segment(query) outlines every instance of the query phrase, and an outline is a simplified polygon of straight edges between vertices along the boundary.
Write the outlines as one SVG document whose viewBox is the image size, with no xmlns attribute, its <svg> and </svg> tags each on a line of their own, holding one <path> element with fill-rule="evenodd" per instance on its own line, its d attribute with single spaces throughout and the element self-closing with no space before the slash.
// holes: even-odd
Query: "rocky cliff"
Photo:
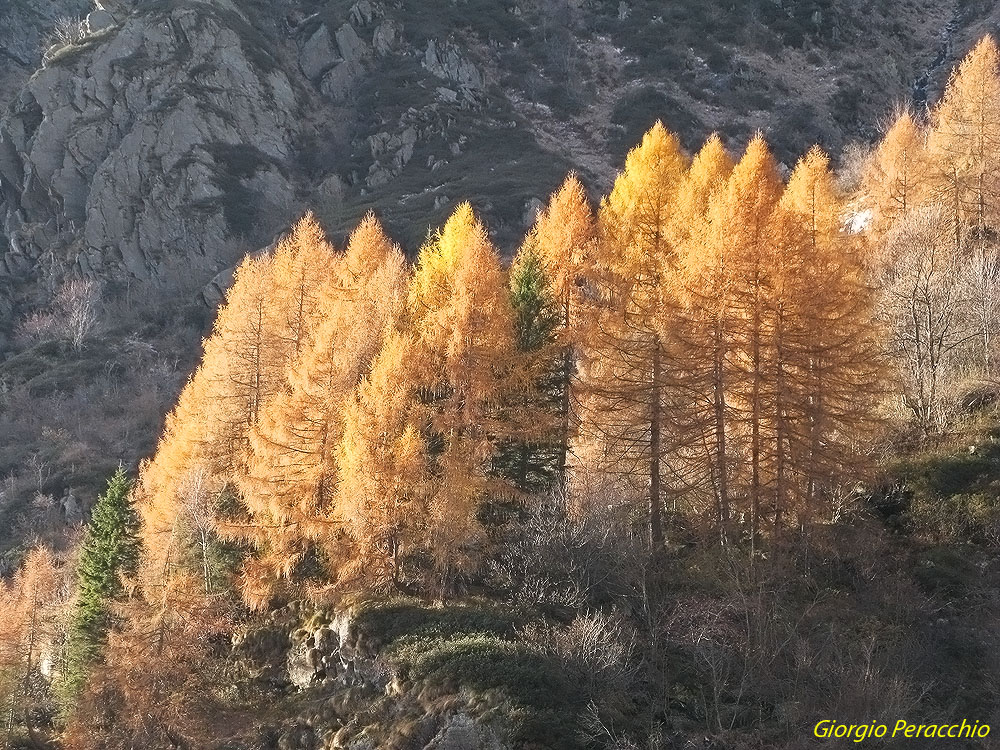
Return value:
<svg viewBox="0 0 1000 750">
<path fill-rule="evenodd" d="M 0 126 L 0 316 L 7 324 L 39 302 L 65 277 L 92 276 L 107 284 L 152 285 L 190 295 L 249 249 L 267 244 L 304 206 L 314 207 L 337 235 L 374 205 L 409 244 L 416 244 L 458 198 L 472 198 L 502 242 L 512 243 L 537 204 L 569 168 L 579 170 L 594 189 L 606 189 L 627 146 L 657 117 L 665 118 L 692 145 L 711 130 L 720 130 L 736 149 L 754 129 L 765 128 L 787 161 L 814 140 L 836 151 L 848 140 L 872 135 L 870 123 L 909 93 L 913 81 L 941 51 L 940 31 L 982 31 L 986 11 L 921 0 L 902 8 L 886 0 L 860 5 L 849 0 L 779 3 L 749 0 L 717 5 L 563 0 L 388 2 L 332 0 L 105 0 L 95 8 L 86 0 L 12 1 L 0 11 L 0 52 L 10 60 L 5 76 L 7 112 Z"/>
</svg>

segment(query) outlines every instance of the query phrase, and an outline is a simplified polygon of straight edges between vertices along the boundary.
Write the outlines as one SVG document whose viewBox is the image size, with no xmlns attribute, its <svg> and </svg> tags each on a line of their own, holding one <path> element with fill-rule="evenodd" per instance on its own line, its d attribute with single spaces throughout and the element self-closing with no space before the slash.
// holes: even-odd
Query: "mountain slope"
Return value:
<svg viewBox="0 0 1000 750">
<path fill-rule="evenodd" d="M 442 0 L 422 4 L 300 1 L 279 6 L 250 0 L 121 0 L 78 40 L 47 51 L 45 64 L 15 97 L 0 129 L 0 170 L 4 242 L 0 276 L 23 313 L 66 276 L 89 275 L 108 281 L 150 283 L 191 293 L 252 246 L 264 245 L 304 206 L 314 206 L 339 235 L 370 205 L 384 206 L 390 227 L 436 225 L 457 198 L 473 198 L 503 242 L 513 242 L 536 198 L 544 197 L 567 169 L 577 168 L 594 189 L 606 189 L 627 146 L 657 117 L 662 117 L 691 144 L 717 129 L 735 149 L 757 128 L 765 129 L 788 165 L 812 141 L 836 152 L 850 139 L 871 136 L 878 117 L 910 95 L 913 82 L 936 57 L 952 57 L 943 33 L 982 23 L 981 13 L 925 0 L 858 4 L 839 0 L 786 4 L 748 0 L 728 4 L 664 7 L 652 2 L 612 3 L 551 0 L 494 3 Z M 71 0 L 13 7 L 10 28 L 24 32 L 0 41 L 6 54 L 29 66 L 45 24 L 86 10 Z M 942 59 L 928 76 L 932 91 L 947 67 Z"/>
<path fill-rule="evenodd" d="M 713 129 L 737 152 L 756 128 L 764 129 L 787 167 L 815 140 L 837 155 L 846 143 L 869 138 L 892 104 L 922 94 L 935 98 L 952 63 L 974 36 L 991 29 L 998 11 L 976 3 L 818 1 L 794 4 L 752 0 L 710 5 L 570 0 L 431 0 L 421 3 L 319 0 L 107 0 L 79 30 L 52 47 L 40 41 L 59 17 L 81 17 L 92 9 L 80 0 L 4 3 L 0 51 L 15 63 L 4 68 L 6 113 L 0 123 L 0 416 L 13 439 L 0 454 L 0 472 L 13 478 L 3 505 L 21 509 L 37 492 L 45 497 L 74 492 L 87 503 L 98 488 L 100 472 L 148 453 L 163 410 L 190 370 L 198 338 L 237 258 L 270 243 L 296 215 L 312 207 L 337 241 L 372 207 L 410 253 L 461 199 L 471 199 L 503 250 L 513 249 L 540 202 L 574 168 L 595 195 L 608 189 L 626 150 L 657 117 L 679 132 L 689 148 Z M 66 280 L 89 277 L 100 292 L 103 327 L 123 344 L 68 350 L 24 331 L 39 310 L 47 315 Z M 113 414 L 120 393 L 129 393 L 129 415 Z M 93 474 L 79 472 L 81 454 L 97 460 Z M 32 412 L 51 414 L 43 439 Z M 76 417 L 57 405 L 68 398 L 77 404 Z"/>
</svg>

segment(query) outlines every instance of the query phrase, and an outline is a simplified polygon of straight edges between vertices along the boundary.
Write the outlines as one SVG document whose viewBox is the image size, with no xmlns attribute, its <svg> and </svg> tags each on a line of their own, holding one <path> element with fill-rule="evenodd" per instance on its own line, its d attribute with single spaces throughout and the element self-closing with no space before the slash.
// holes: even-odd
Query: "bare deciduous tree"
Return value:
<svg viewBox="0 0 1000 750">
<path fill-rule="evenodd" d="M 926 434 L 945 420 L 947 396 L 962 370 L 963 358 L 968 347 L 979 335 L 975 318 L 975 306 L 964 271 L 966 260 L 953 244 L 950 223 L 940 208 L 932 206 L 916 209 L 895 227 L 887 237 L 879 263 L 880 285 L 882 292 L 880 313 L 889 333 L 890 350 L 900 364 L 902 403 Z"/>
<path fill-rule="evenodd" d="M 91 279 L 75 279 L 63 284 L 57 294 L 54 307 L 63 336 L 70 342 L 75 350 L 81 349 L 85 338 L 94 330 L 99 318 L 100 285 Z"/>
</svg>

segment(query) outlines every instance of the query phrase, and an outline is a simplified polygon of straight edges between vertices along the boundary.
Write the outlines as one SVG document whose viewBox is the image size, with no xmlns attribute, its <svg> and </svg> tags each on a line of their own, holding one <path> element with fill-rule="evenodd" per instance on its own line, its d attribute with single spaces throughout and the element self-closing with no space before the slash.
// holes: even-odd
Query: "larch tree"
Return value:
<svg viewBox="0 0 1000 750">
<path fill-rule="evenodd" d="M 575 174 L 570 174 L 554 195 L 545 209 L 538 217 L 532 234 L 524 249 L 524 253 L 537 252 L 548 293 L 558 313 L 555 330 L 555 344 L 560 349 L 561 359 L 555 384 L 559 401 L 560 433 L 558 472 L 561 481 L 565 484 L 570 440 L 573 430 L 573 382 L 576 376 L 577 342 L 579 336 L 581 292 L 596 239 L 597 229 L 595 216 L 583 185 Z M 511 282 L 527 281 L 532 270 L 527 256 L 529 262 L 515 265 L 515 269 L 522 272 Z"/>
<path fill-rule="evenodd" d="M 289 370 L 287 386 L 267 402 L 250 432 L 250 447 L 246 469 L 239 482 L 248 519 L 227 525 L 227 534 L 251 542 L 258 554 L 246 563 L 244 594 L 258 607 L 266 601 L 258 583 L 288 577 L 312 546 L 322 548 L 329 559 L 337 554 L 330 541 L 336 539 L 337 449 L 343 430 L 344 409 L 375 358 L 386 330 L 394 327 L 405 303 L 407 273 L 402 252 L 388 239 L 374 215 L 367 216 L 352 235 L 346 253 L 336 267 L 335 281 L 321 297 L 325 320 L 309 333 L 310 341 L 295 357 Z"/>
<path fill-rule="evenodd" d="M 731 366 L 727 360 L 731 347 L 729 340 L 728 269 L 726 260 L 729 244 L 724 217 L 709 210 L 720 191 L 724 191 L 734 165 L 717 135 L 712 135 L 695 157 L 679 191 L 673 232 L 678 247 L 681 276 L 681 317 L 676 330 L 684 375 L 681 387 L 688 395 L 695 434 L 692 446 L 695 459 L 687 464 L 687 481 L 694 487 L 707 485 L 710 489 L 717 533 L 725 543 L 730 520 L 730 492 L 729 481 L 731 457 L 727 445 L 727 429 L 732 417 L 727 400 L 727 389 Z"/>
<path fill-rule="evenodd" d="M 734 168 L 725 191 L 718 194 L 711 208 L 713 227 L 725 234 L 726 249 L 727 315 L 731 322 L 725 335 L 731 340 L 733 366 L 727 391 L 733 394 L 734 436 L 739 438 L 749 476 L 742 472 L 738 489 L 747 500 L 750 523 L 751 554 L 756 544 L 765 486 L 770 480 L 767 468 L 770 462 L 769 439 L 773 426 L 769 419 L 773 405 L 774 391 L 769 369 L 773 356 L 768 335 L 774 322 L 772 314 L 775 289 L 775 272 L 781 263 L 776 252 L 774 213 L 783 187 L 773 156 L 760 133 L 751 140 L 742 158 Z"/>
<path fill-rule="evenodd" d="M 873 240 L 877 242 L 909 211 L 918 205 L 926 189 L 929 167 L 926 152 L 926 132 L 909 109 L 904 109 L 895 119 L 867 161 L 862 177 L 861 191 L 866 209 L 872 212 L 868 230 Z"/>
<path fill-rule="evenodd" d="M 200 374 L 205 380 L 206 396 L 211 410 L 212 426 L 211 441 L 217 452 L 215 457 L 220 473 L 236 469 L 248 446 L 250 428 L 257 422 L 263 404 L 282 388 L 287 364 L 288 341 L 283 337 L 277 321 L 285 319 L 285 307 L 276 297 L 277 282 L 273 257 L 247 259 L 237 270 L 234 283 L 218 316 L 212 337 L 207 341 Z"/>
<path fill-rule="evenodd" d="M 773 341 L 775 361 L 772 373 L 774 392 L 775 456 L 774 521 L 778 528 L 783 515 L 793 513 L 804 524 L 816 516 L 823 493 L 829 498 L 843 476 L 863 476 L 864 453 L 859 444 L 874 434 L 876 403 L 884 396 L 880 330 L 874 318 L 874 295 L 858 239 L 843 230 L 844 205 L 838 193 L 827 155 L 814 146 L 796 165 L 779 205 L 782 228 L 777 231 L 781 255 L 776 277 Z"/>
<path fill-rule="evenodd" d="M 145 551 L 143 559 L 143 576 L 150 585 L 161 585 L 186 564 L 191 543 L 182 511 L 181 486 L 195 470 L 228 482 L 237 473 L 248 448 L 250 427 L 256 421 L 261 404 L 281 387 L 285 364 L 279 356 L 282 346 L 274 328 L 271 313 L 271 291 L 273 287 L 273 268 L 270 257 L 245 259 L 236 272 L 235 279 L 220 310 L 211 336 L 205 341 L 203 360 L 181 393 L 174 411 L 169 415 L 154 457 L 141 466 L 136 502 L 142 520 L 140 537 Z"/>
<path fill-rule="evenodd" d="M 680 439 L 676 405 L 671 402 L 674 378 L 671 347 L 672 325 L 677 309 L 677 255 L 670 231 L 678 189 L 688 165 L 676 137 L 657 122 L 630 153 L 610 195 L 602 202 L 598 216 L 599 234 L 589 281 L 593 289 L 583 336 L 584 378 L 582 442 L 590 445 L 598 471 L 637 481 L 636 490 L 645 495 L 651 549 L 658 550 L 664 542 L 662 499 L 664 458 Z"/>
<path fill-rule="evenodd" d="M 279 242 L 273 253 L 245 259 L 235 272 L 234 281 L 220 309 L 211 336 L 205 341 L 202 361 L 185 388 L 167 424 L 154 458 L 141 467 L 139 493 L 146 570 L 161 578 L 191 562 L 198 566 L 204 576 L 204 548 L 201 555 L 191 549 L 202 544 L 201 534 L 205 527 L 204 509 L 192 515 L 195 506 L 214 501 L 202 498 L 192 505 L 190 496 L 183 498 L 182 484 L 188 489 L 193 478 L 202 477 L 201 489 L 213 486 L 218 490 L 243 477 L 250 450 L 251 433 L 267 403 L 288 388 L 288 369 L 294 357 L 309 347 L 321 323 L 333 278 L 334 253 L 314 218 L 308 214 Z"/>
<path fill-rule="evenodd" d="M 977 368 L 988 378 L 992 370 L 993 342 L 996 330 L 997 292 L 1000 287 L 1000 258 L 997 245 L 1000 216 L 1000 53 L 992 36 L 986 34 L 953 73 L 941 101 L 933 112 L 929 148 L 933 168 L 933 197 L 951 219 L 956 247 L 961 248 L 967 265 L 964 272 L 971 314 L 978 329 L 979 348 Z"/>
<path fill-rule="evenodd" d="M 402 586 L 404 561 L 414 553 L 426 551 L 426 535 L 429 523 L 426 501 L 431 479 L 428 469 L 426 440 L 418 422 L 419 398 L 420 351 L 412 336 L 396 331 L 387 336 L 369 374 L 346 405 L 343 434 L 338 449 L 339 478 L 337 512 L 342 527 L 351 541 L 351 558 L 339 571 L 338 581 L 340 585 L 379 589 Z"/>
<path fill-rule="evenodd" d="M 421 249 L 409 299 L 410 324 L 420 350 L 423 369 L 418 379 L 424 414 L 422 432 L 428 445 L 435 480 L 428 500 L 428 532 L 436 567 L 447 590 L 455 574 L 475 565 L 483 535 L 477 516 L 482 504 L 510 491 L 491 471 L 497 444 L 517 425 L 506 406 L 510 404 L 509 392 L 517 366 L 513 318 L 507 280 L 496 251 L 468 203 L 459 206 L 442 229 Z"/>
<path fill-rule="evenodd" d="M 183 545 L 180 525 L 181 487 L 190 472 L 201 471 L 216 476 L 215 467 L 209 464 L 207 456 L 211 449 L 205 443 L 206 437 L 211 438 L 210 404 L 205 392 L 205 379 L 199 376 L 199 369 L 183 389 L 173 410 L 168 416 L 154 457 L 140 464 L 139 480 L 135 492 L 137 508 L 141 519 L 139 534 L 143 550 L 142 565 L 148 572 L 157 571 L 157 577 L 169 575 L 171 568 L 179 565 L 179 555 Z"/>
<path fill-rule="evenodd" d="M 314 215 L 310 211 L 295 224 L 290 232 L 278 242 L 273 254 L 274 280 L 275 287 L 273 293 L 276 303 L 274 307 L 276 337 L 282 342 L 290 360 L 307 348 L 318 329 L 318 322 L 325 317 L 324 302 L 329 295 L 335 276 L 336 253 Z"/>
<path fill-rule="evenodd" d="M 995 235 L 1000 194 L 1000 52 L 991 36 L 985 35 L 952 74 L 941 100 L 932 113 L 928 150 L 932 168 L 932 188 L 935 199 L 946 211 L 953 225 L 954 242 L 960 248 L 968 236 L 982 237 L 986 234 Z"/>
<path fill-rule="evenodd" d="M 42 660 L 47 652 L 50 662 L 54 660 L 55 641 L 59 631 L 59 621 L 64 599 L 61 595 L 62 579 L 52 552 L 47 547 L 34 547 L 28 553 L 18 571 L 9 582 L 0 582 L 0 609 L 3 613 L 0 623 L 0 696 L 3 700 L 4 745 L 9 746 L 14 732 L 20 727 L 30 732 L 32 728 L 32 712 L 39 707 L 45 693 L 43 672 L 48 671 Z"/>
</svg>

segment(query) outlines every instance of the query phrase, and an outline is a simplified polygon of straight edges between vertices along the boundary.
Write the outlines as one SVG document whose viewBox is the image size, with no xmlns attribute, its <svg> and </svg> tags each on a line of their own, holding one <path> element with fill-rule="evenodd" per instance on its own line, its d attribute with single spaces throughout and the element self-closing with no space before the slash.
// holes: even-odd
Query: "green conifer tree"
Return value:
<svg viewBox="0 0 1000 750">
<path fill-rule="evenodd" d="M 134 573 L 139 558 L 138 517 L 131 500 L 132 481 L 121 466 L 110 479 L 106 490 L 96 501 L 87 527 L 77 570 L 78 594 L 70 625 L 65 669 L 62 681 L 62 693 L 65 705 L 71 705 L 84 683 L 89 669 L 99 656 L 110 624 L 110 603 L 122 594 L 122 575 Z"/>
<path fill-rule="evenodd" d="M 518 423 L 517 436 L 505 442 L 494 460 L 494 468 L 523 492 L 536 492 L 552 487 L 557 477 L 560 461 L 559 411 L 564 380 L 564 362 L 557 344 L 557 330 L 561 321 L 560 311 L 533 235 L 529 235 L 511 266 L 509 285 L 518 355 L 518 387 L 511 392 L 515 402 L 512 410 Z"/>
</svg>

